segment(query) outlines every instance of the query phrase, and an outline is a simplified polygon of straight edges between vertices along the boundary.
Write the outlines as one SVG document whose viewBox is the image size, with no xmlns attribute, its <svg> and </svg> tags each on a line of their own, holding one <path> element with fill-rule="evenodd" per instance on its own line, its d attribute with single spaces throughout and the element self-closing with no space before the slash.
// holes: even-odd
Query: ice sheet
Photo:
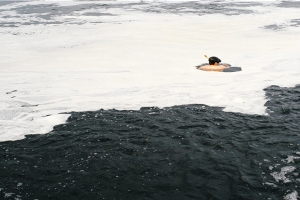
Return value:
<svg viewBox="0 0 300 200">
<path fill-rule="evenodd" d="M 266 114 L 264 105 L 266 101 L 263 89 L 269 85 L 290 86 L 299 85 L 300 61 L 298 53 L 300 49 L 299 28 L 289 24 L 291 20 L 300 18 L 298 8 L 283 8 L 270 5 L 266 7 L 262 6 L 252 6 L 257 12 L 250 14 L 234 15 L 212 14 L 203 15 L 189 14 L 181 15 L 169 13 L 155 14 L 139 10 L 116 8 L 107 10 L 112 16 L 85 16 L 81 14 L 90 10 L 78 11 L 78 15 L 62 15 L 54 18 L 63 24 L 46 25 L 40 24 L 15 27 L 0 27 L 0 100 L 1 104 L 0 121 L 0 141 L 22 139 L 27 134 L 39 134 L 49 132 L 53 126 L 64 122 L 69 115 L 60 113 L 75 111 L 106 109 L 138 109 L 144 106 L 154 106 L 163 107 L 176 105 L 197 103 L 225 107 L 225 111 L 264 115 Z M 193 67 L 206 62 L 204 54 L 221 57 L 222 61 L 232 65 L 242 67 L 243 71 L 234 73 L 216 73 L 197 70 Z M 273 24 L 280 24 L 283 29 L 275 30 L 264 27 Z M 61 2 L 61 6 L 80 4 L 85 2 Z M 8 9 L 6 14 L 16 14 L 9 9 L 17 4 L 3 6 Z M 42 2 L 33 1 L 22 4 L 38 5 Z M 27 17 L 38 20 L 35 13 Z M 103 10 L 90 9 L 94 12 L 102 12 Z"/>
</svg>

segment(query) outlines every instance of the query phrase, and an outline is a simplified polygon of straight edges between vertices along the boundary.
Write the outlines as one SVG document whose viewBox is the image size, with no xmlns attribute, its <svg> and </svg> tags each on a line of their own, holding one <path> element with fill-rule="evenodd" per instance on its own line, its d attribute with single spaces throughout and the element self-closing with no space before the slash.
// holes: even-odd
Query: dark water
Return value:
<svg viewBox="0 0 300 200">
<path fill-rule="evenodd" d="M 299 173 L 300 159 L 288 160 L 300 152 L 300 133 L 299 129 L 300 109 L 299 103 L 300 97 L 300 85 L 292 88 L 282 88 L 274 86 L 265 89 L 266 95 L 269 100 L 266 104 L 270 116 L 249 115 L 237 113 L 223 112 L 221 108 L 202 105 L 184 105 L 165 108 L 142 108 L 138 111 L 122 110 L 102 110 L 91 112 L 74 112 L 65 124 L 56 126 L 53 131 L 45 135 L 30 135 L 25 140 L 5 142 L 0 143 L 0 168 L 0 199 L 68 199 L 252 199 L 282 199 L 286 195 L 297 190 L 300 185 Z M 287 172 L 283 170 L 287 166 L 294 169 Z M 279 176 L 276 182 L 275 175 Z"/>
</svg>

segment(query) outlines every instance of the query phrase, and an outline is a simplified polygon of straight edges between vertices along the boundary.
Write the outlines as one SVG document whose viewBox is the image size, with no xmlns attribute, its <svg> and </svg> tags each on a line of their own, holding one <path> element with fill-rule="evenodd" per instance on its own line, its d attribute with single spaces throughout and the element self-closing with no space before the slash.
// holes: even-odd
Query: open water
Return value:
<svg viewBox="0 0 300 200">
<path fill-rule="evenodd" d="M 300 86 L 289 88 L 281 88 L 277 86 L 270 86 L 264 90 L 269 100 L 266 104 L 270 116 L 251 115 L 221 111 L 222 108 L 198 104 L 192 105 L 182 105 L 160 109 L 155 107 L 146 107 L 139 110 L 101 110 L 90 112 L 73 112 L 65 124 L 57 125 L 53 131 L 45 135 L 28 135 L 25 140 L 5 142 L 0 143 L 1 168 L 0 175 L 1 197 L 25 199 L 221 199 L 297 199 L 297 192 L 300 185 L 300 141 L 299 132 L 300 108 L 299 104 L 300 96 Z"/>
</svg>

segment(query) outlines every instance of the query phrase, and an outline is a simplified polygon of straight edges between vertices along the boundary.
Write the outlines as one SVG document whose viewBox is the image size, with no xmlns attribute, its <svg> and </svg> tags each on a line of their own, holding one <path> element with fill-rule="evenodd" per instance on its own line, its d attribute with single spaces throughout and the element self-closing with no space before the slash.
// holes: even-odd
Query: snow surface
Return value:
<svg viewBox="0 0 300 200">
<path fill-rule="evenodd" d="M 40 134 L 50 132 L 54 125 L 64 123 L 70 114 L 60 114 L 71 111 L 83 111 L 103 109 L 136 109 L 147 106 L 165 107 L 186 104 L 204 104 L 223 107 L 228 111 L 262 115 L 266 115 L 264 104 L 267 101 L 263 89 L 271 85 L 289 87 L 299 84 L 300 66 L 300 53 L 299 26 L 288 26 L 291 20 L 300 18 L 299 8 L 283 8 L 274 6 L 279 1 L 272 1 L 273 5 L 266 1 L 266 6 L 252 6 L 257 12 L 250 14 L 233 15 L 213 14 L 206 15 L 186 14 L 182 15 L 166 13 L 158 14 L 127 9 L 115 8 L 108 11 L 116 15 L 100 17 L 100 23 L 40 25 L 42 24 L 16 27 L 0 27 L 0 141 L 23 139 L 26 134 Z M 194 66 L 207 62 L 203 54 L 220 57 L 225 62 L 242 68 L 243 72 L 227 73 L 207 72 L 196 70 Z M 99 20 L 99 17 L 81 15 L 75 16 L 61 15 L 54 20 L 64 22 L 69 19 L 81 22 L 93 22 Z M 271 24 L 283 24 L 285 29 L 277 30 L 262 28 Z M 2 6 L 6 15 L 14 15 L 10 8 L 20 4 Z M 77 2 L 59 1 L 61 6 L 80 4 L 88 2 Z M 47 4 L 48 0 L 43 2 L 35 1 L 21 3 L 32 5 Z M 36 14 L 31 14 L 27 18 L 34 18 Z"/>
</svg>

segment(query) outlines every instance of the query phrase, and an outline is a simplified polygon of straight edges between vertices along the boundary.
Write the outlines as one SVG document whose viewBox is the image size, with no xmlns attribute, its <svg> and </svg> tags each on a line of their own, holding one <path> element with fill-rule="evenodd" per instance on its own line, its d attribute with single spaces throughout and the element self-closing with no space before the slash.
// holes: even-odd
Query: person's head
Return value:
<svg viewBox="0 0 300 200">
<path fill-rule="evenodd" d="M 221 62 L 222 61 L 218 58 L 214 56 L 213 56 L 208 59 L 209 61 L 209 65 L 214 65 L 216 62 L 217 64 Z"/>
</svg>

